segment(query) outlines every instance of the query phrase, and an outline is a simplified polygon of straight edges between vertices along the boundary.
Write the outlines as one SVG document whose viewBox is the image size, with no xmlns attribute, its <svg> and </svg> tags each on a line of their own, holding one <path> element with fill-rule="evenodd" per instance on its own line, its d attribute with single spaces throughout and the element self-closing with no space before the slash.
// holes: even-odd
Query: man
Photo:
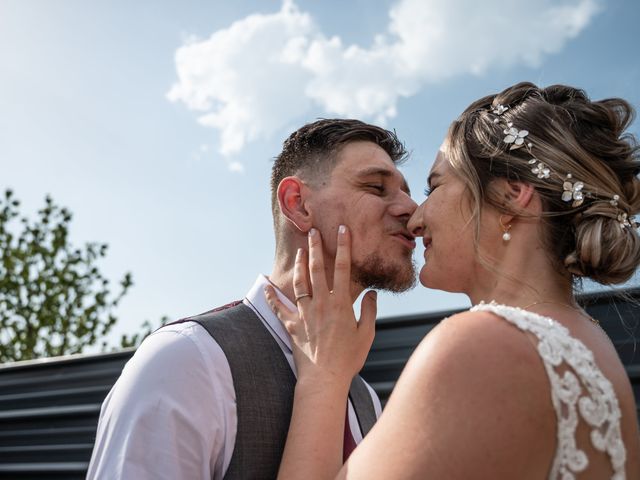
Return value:
<svg viewBox="0 0 640 480">
<path fill-rule="evenodd" d="M 265 302 L 263 287 L 270 283 L 290 309 L 294 309 L 293 268 L 297 248 L 306 248 L 308 231 L 314 226 L 323 236 L 328 277 L 332 278 L 337 228 L 342 224 L 349 226 L 352 237 L 352 292 L 354 301 L 365 288 L 377 288 L 400 292 L 413 286 L 415 274 L 411 256 L 415 243 L 407 228 L 407 221 L 417 205 L 410 198 L 407 184 L 395 165 L 406 153 L 394 133 L 356 120 L 318 120 L 294 132 L 286 141 L 273 166 L 271 185 L 276 248 L 274 268 L 269 278 L 260 275 L 244 300 L 165 326 L 147 338 L 127 365 L 102 406 L 96 442 L 87 477 L 91 479 L 127 478 L 134 479 L 220 479 L 275 478 L 287 435 L 295 383 L 295 371 L 288 334 Z M 356 376 L 345 411 L 345 455 L 365 436 L 380 412 L 380 404 L 372 389 Z"/>
</svg>

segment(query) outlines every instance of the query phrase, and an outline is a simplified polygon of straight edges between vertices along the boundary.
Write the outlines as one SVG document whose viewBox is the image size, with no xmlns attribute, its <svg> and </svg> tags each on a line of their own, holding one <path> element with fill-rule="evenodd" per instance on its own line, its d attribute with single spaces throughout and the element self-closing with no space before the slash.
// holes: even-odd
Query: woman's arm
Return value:
<svg viewBox="0 0 640 480">
<path fill-rule="evenodd" d="M 294 403 L 289 432 L 278 477 L 282 479 L 323 479 L 334 478 L 342 465 L 343 437 L 349 387 L 354 376 L 361 370 L 373 340 L 376 311 L 376 292 L 367 292 L 362 301 L 361 319 L 357 321 L 354 315 L 350 290 L 350 271 L 351 267 L 350 236 L 345 226 L 340 226 L 338 236 L 332 290 L 328 288 L 325 271 L 320 233 L 313 229 L 309 233 L 309 259 L 302 249 L 298 250 L 294 267 L 294 293 L 297 299 L 298 312 L 291 312 L 279 301 L 272 288 L 266 290 L 267 299 L 292 338 L 292 348 L 298 376 L 294 397 Z"/>
</svg>

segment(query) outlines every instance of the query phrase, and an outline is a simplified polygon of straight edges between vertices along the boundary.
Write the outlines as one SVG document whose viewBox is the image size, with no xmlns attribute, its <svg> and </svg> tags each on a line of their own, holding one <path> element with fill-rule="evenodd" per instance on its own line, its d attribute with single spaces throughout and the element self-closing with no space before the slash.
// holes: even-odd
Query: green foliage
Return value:
<svg viewBox="0 0 640 480">
<path fill-rule="evenodd" d="M 95 344 L 109 332 L 117 320 L 112 312 L 132 284 L 131 274 L 127 272 L 119 283 L 119 292 L 113 296 L 107 279 L 102 276 L 96 264 L 107 253 L 107 244 L 87 243 L 81 248 L 73 248 L 68 242 L 68 229 L 72 216 L 68 210 L 55 205 L 51 197 L 46 196 L 44 209 L 39 210 L 36 222 L 30 223 L 26 217 L 17 220 L 19 203 L 10 189 L 0 200 L 0 362 L 23 360 L 82 352 L 85 347 Z"/>
<path fill-rule="evenodd" d="M 125 348 L 138 347 L 146 337 L 162 326 L 168 322 L 169 317 L 163 316 L 155 327 L 152 324 L 149 320 L 145 320 L 141 326 L 141 331 L 132 335 L 123 334 L 121 337 L 120 346 L 121 348 Z"/>
</svg>

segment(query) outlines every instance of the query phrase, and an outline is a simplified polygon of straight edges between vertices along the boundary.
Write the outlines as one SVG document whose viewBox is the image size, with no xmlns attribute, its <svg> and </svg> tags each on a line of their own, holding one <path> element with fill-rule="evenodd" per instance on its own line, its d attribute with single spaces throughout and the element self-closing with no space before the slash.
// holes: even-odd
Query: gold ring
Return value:
<svg viewBox="0 0 640 480">
<path fill-rule="evenodd" d="M 302 293 L 304 294 L 297 295 L 295 298 L 295 303 L 296 303 L 301 299 L 305 297 L 310 297 L 312 296 L 311 293 Z"/>
</svg>

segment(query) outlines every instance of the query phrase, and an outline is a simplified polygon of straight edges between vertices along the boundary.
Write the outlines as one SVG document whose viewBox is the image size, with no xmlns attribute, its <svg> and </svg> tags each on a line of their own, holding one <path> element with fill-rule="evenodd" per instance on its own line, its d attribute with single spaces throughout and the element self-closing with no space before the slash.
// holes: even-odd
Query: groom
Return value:
<svg viewBox="0 0 640 480">
<path fill-rule="evenodd" d="M 416 205 L 410 197 L 406 181 L 395 166 L 407 153 L 393 132 L 355 120 L 327 119 L 307 124 L 289 136 L 274 163 L 271 178 L 272 208 L 276 241 L 275 263 L 269 277 L 260 275 L 244 299 L 161 328 L 146 339 L 129 362 L 103 404 L 88 479 L 224 479 L 275 478 L 286 439 L 296 379 L 289 336 L 266 303 L 263 286 L 272 284 L 282 301 L 294 310 L 293 267 L 297 249 L 307 247 L 307 232 L 314 226 L 323 236 L 327 278 L 332 279 L 338 226 L 347 224 L 352 234 L 352 270 L 351 290 L 354 301 L 366 287 L 401 292 L 413 286 L 415 274 L 411 256 L 415 244 L 406 224 Z M 380 403 L 372 389 L 358 376 L 353 381 L 346 410 L 344 452 L 346 457 L 369 430 L 380 413 Z"/>
</svg>

